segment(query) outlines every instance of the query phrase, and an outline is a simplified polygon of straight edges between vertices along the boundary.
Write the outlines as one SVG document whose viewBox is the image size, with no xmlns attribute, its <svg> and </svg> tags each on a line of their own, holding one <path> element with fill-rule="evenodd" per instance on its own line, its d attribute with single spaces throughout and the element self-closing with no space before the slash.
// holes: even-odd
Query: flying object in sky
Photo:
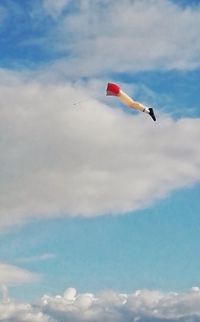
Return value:
<svg viewBox="0 0 200 322">
<path fill-rule="evenodd" d="M 156 117 L 155 117 L 153 108 L 147 107 L 145 106 L 141 103 L 135 101 L 124 92 L 121 89 L 119 85 L 112 83 L 108 83 L 107 86 L 106 95 L 115 96 L 117 96 L 120 101 L 124 104 L 131 108 L 144 112 L 150 115 L 154 121 L 156 121 Z"/>
</svg>

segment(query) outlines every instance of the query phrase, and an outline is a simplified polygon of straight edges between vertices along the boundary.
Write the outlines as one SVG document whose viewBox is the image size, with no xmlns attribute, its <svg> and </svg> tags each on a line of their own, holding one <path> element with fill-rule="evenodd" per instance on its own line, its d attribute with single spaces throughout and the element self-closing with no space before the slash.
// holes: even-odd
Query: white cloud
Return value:
<svg viewBox="0 0 200 322">
<path fill-rule="evenodd" d="M 171 1 L 165 0 L 93 0 L 79 0 L 75 1 L 65 0 L 44 0 L 32 3 L 29 8 L 28 16 L 33 33 L 33 37 L 25 38 L 18 45 L 26 47 L 32 45 L 30 49 L 36 48 L 43 53 L 48 53 L 51 58 L 51 67 L 52 69 L 53 53 L 58 60 L 54 63 L 53 70 L 63 74 L 67 77 L 92 76 L 103 75 L 115 72 L 130 72 L 160 69 L 173 69 L 188 70 L 200 67 L 200 43 L 198 31 L 200 27 L 200 6 L 188 6 L 184 8 Z M 21 14 L 26 14 L 20 11 L 20 6 L 12 3 L 12 13 Z M 45 19 L 46 13 L 55 19 L 50 25 Z M 0 24 L 6 11 L 0 8 Z M 9 1 L 8 14 L 11 5 Z M 63 59 L 58 59 L 59 53 Z"/>
<path fill-rule="evenodd" d="M 147 290 L 139 290 L 131 294 L 122 294 L 111 291 L 105 291 L 98 294 L 85 293 L 81 294 L 77 294 L 74 288 L 69 289 L 62 295 L 52 296 L 44 295 L 38 303 L 33 305 L 11 301 L 7 303 L 0 303 L 0 318 L 9 322 L 12 321 L 19 322 L 17 321 L 52 322 L 64 321 L 77 322 L 92 322 L 96 321 L 113 322 L 127 322 L 140 321 L 145 322 L 156 321 L 160 322 L 164 321 L 175 322 L 196 322 L 200 321 L 200 289 L 196 287 L 184 293 L 177 293 L 171 292 L 167 293 L 163 293 L 159 291 Z"/>
<path fill-rule="evenodd" d="M 1 171 L 0 194 L 0 225 L 6 225 L 19 223 L 24 220 L 36 216 L 76 215 L 91 216 L 106 213 L 119 213 L 142 208 L 163 197 L 175 189 L 184 187 L 200 181 L 200 157 L 199 134 L 200 120 L 187 118 L 175 121 L 169 117 L 158 115 L 158 120 L 155 124 L 147 114 L 127 114 L 116 108 L 116 98 L 106 98 L 107 104 L 114 104 L 113 108 L 91 97 L 90 88 L 68 83 L 62 84 L 45 84 L 35 81 L 24 81 L 19 78 L 8 75 L 4 83 L 1 79 L 0 88 L 0 155 Z M 80 99 L 87 101 L 74 107 L 73 102 Z M 105 83 L 100 89 L 103 96 L 105 89 Z"/>
<path fill-rule="evenodd" d="M 55 64 L 55 69 L 63 72 L 68 76 L 90 76 L 99 75 L 112 72 L 127 72 L 157 69 L 192 69 L 200 66 L 200 43 L 198 31 L 200 28 L 200 7 L 187 7 L 184 9 L 178 6 L 174 3 L 166 0 L 137 0 L 133 1 L 129 0 L 89 1 L 80 1 L 80 9 L 58 20 L 57 26 L 50 37 L 50 42 L 54 41 L 54 49 L 61 50 L 62 54 L 66 50 L 66 57 Z"/>
<path fill-rule="evenodd" d="M 22 304 L 14 302 L 9 302 L 7 303 L 0 303 L 0 319 L 1 321 L 12 322 L 52 322 L 56 321 L 45 316 L 42 312 L 38 312 L 38 310 L 28 304 Z"/>
<path fill-rule="evenodd" d="M 19 284 L 21 284 L 35 282 L 38 280 L 39 276 L 24 269 L 20 268 L 16 266 L 10 265 L 4 263 L 0 263 L 0 285 L 15 286 Z"/>
</svg>

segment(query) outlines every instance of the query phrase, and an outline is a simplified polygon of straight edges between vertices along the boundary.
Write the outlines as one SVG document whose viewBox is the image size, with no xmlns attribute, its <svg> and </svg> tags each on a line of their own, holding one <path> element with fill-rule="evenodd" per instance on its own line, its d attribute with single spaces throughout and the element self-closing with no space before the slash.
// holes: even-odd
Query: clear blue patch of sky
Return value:
<svg viewBox="0 0 200 322">
<path fill-rule="evenodd" d="M 0 237 L 0 261 L 17 265 L 21 267 L 43 275 L 42 281 L 38 284 L 16 287 L 11 290 L 11 294 L 19 299 L 35 298 L 45 294 L 60 294 L 68 287 L 75 287 L 81 292 L 93 292 L 104 289 L 112 289 L 123 292 L 130 292 L 136 289 L 145 288 L 167 290 L 183 290 L 200 284 L 199 272 L 200 268 L 199 248 L 200 238 L 200 226 L 199 203 L 200 185 L 193 188 L 175 192 L 172 196 L 158 202 L 151 208 L 120 216 L 105 216 L 92 219 L 70 218 L 64 218 L 34 222 Z M 52 253 L 56 257 L 41 261 L 33 261 L 21 263 L 16 260 L 20 258 L 40 255 L 46 253 Z"/>
</svg>

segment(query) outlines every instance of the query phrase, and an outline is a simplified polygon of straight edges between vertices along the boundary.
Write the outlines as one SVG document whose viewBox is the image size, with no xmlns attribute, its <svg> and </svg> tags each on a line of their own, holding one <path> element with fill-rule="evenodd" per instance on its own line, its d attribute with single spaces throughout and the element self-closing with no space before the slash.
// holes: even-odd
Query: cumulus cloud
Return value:
<svg viewBox="0 0 200 322">
<path fill-rule="evenodd" d="M 63 295 L 52 296 L 44 295 L 38 303 L 33 305 L 12 301 L 5 303 L 0 303 L 0 319 L 8 322 L 13 321 L 55 322 L 65 321 L 76 322 L 98 322 L 102 321 L 109 322 L 131 322 L 135 321 L 147 322 L 154 321 L 163 322 L 161 321 L 178 322 L 196 322 L 200 321 L 200 291 L 197 286 L 188 291 L 183 293 L 177 293 L 171 292 L 167 293 L 163 293 L 159 291 L 147 290 L 139 290 L 131 294 L 122 294 L 111 291 L 105 291 L 98 294 L 86 293 L 78 294 L 74 288 L 67 289 Z"/>
<path fill-rule="evenodd" d="M 41 312 L 40 312 L 29 304 L 23 304 L 9 301 L 8 303 L 0 303 L 0 321 L 13 322 L 51 322 L 56 321 L 46 316 Z"/>
<path fill-rule="evenodd" d="M 70 83 L 50 84 L 43 84 L 37 81 L 29 81 L 7 75 L 4 83 L 1 79 L 0 88 L 0 153 L 1 172 L 0 195 L 0 225 L 13 224 L 35 216 L 75 215 L 92 216 L 99 214 L 125 212 L 142 208 L 163 197 L 175 189 L 184 187 L 199 182 L 200 172 L 199 119 L 185 118 L 175 121 L 169 117 L 158 115 L 158 122 L 154 124 L 147 114 L 127 114 L 116 107 L 116 99 L 107 98 L 107 104 L 92 97 L 89 88 Z M 88 100 L 76 106 L 72 103 L 80 98 Z M 102 87 L 101 91 L 102 95 L 106 89 Z"/>
<path fill-rule="evenodd" d="M 112 72 L 124 72 L 159 69 L 178 69 L 183 70 L 192 69 L 200 66 L 200 45 L 198 31 L 200 27 L 200 7 L 181 7 L 176 5 L 175 2 L 164 0 L 137 0 L 133 1 L 129 0 L 118 1 L 114 0 L 92 1 L 79 1 L 80 5 L 78 9 L 58 20 L 56 27 L 50 37 L 50 42 L 54 41 L 54 47 L 63 53 L 66 53 L 64 60 L 59 60 L 55 65 L 55 69 L 63 72 L 68 76 L 90 76 L 99 75 Z"/>
</svg>

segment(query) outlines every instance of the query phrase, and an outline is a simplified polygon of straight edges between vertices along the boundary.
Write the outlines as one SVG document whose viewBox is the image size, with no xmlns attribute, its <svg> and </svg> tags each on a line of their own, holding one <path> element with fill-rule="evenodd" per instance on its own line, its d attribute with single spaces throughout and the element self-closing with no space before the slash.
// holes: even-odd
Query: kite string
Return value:
<svg viewBox="0 0 200 322">
<path fill-rule="evenodd" d="M 71 105 L 76 106 L 89 100 L 91 99 L 89 98 L 81 100 L 80 100 L 73 103 L 73 104 Z"/>
</svg>

